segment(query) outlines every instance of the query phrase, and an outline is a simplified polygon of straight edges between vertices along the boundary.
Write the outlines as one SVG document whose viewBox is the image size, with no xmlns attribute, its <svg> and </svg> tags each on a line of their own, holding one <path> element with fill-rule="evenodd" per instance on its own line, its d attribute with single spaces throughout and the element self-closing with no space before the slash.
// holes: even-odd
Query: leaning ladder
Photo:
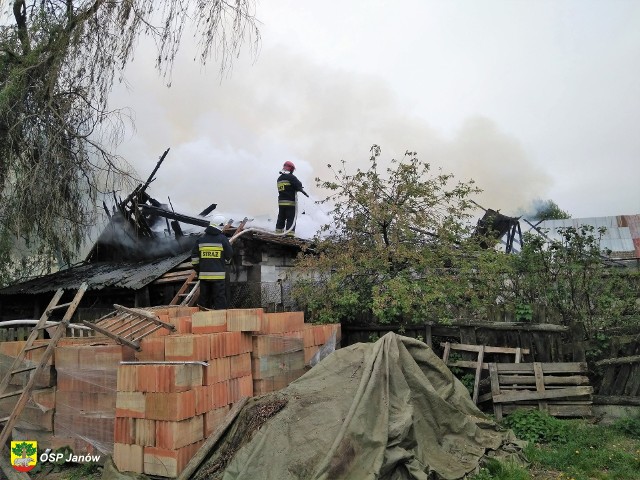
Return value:
<svg viewBox="0 0 640 480">
<path fill-rule="evenodd" d="M 0 434 L 0 446 L 5 444 L 10 436 L 18 417 L 22 412 L 29 398 L 37 377 L 51 357 L 58 342 L 65 332 L 87 288 L 87 284 L 83 283 L 76 293 L 72 301 L 68 303 L 58 304 L 65 290 L 59 288 L 30 334 L 23 348 L 13 362 L 0 384 L 0 399 L 19 396 L 17 402 L 9 416 L 0 419 L 4 425 Z M 6 392 L 12 378 L 24 372 L 31 372 L 25 385 L 21 390 Z M 44 348 L 44 352 L 36 365 L 24 366 L 25 357 L 29 352 Z M 54 327 L 46 325 L 53 311 L 66 308 L 63 319 Z M 48 328 L 55 330 L 49 341 L 33 345 L 41 331 Z"/>
</svg>

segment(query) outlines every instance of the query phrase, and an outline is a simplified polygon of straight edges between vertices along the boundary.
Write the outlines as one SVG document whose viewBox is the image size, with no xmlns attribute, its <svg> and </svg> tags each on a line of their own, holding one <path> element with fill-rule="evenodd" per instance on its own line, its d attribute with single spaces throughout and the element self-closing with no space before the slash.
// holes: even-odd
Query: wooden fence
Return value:
<svg viewBox="0 0 640 480">
<path fill-rule="evenodd" d="M 429 323 L 408 326 L 390 325 L 342 325 L 342 346 L 373 340 L 391 331 L 415 338 L 419 338 L 432 347 L 437 354 L 442 357 L 441 342 L 452 342 L 465 344 L 528 349 L 529 353 L 523 357 L 522 362 L 587 362 L 591 384 L 594 388 L 593 402 L 601 404 L 640 405 L 640 334 L 619 334 L 607 337 L 606 341 L 600 340 L 582 340 L 585 331 L 579 323 L 571 327 L 552 324 L 537 324 L 506 322 L 489 322 L 476 324 L 456 323 L 448 325 Z M 606 358 L 596 362 L 592 354 L 587 358 L 587 352 L 599 352 L 599 358 Z M 499 362 L 514 362 L 506 356 L 495 360 Z M 463 360 L 473 360 L 470 355 L 463 352 L 461 356 Z M 612 331 L 606 333 L 613 334 L 619 333 Z"/>
<path fill-rule="evenodd" d="M 568 351 L 565 347 L 567 343 L 564 338 L 572 332 L 569 327 L 552 324 L 534 324 L 510 322 L 494 322 L 470 324 L 466 323 L 455 323 L 444 325 L 429 322 L 419 325 L 404 326 L 394 325 L 342 325 L 343 346 L 349 345 L 360 342 L 366 342 L 392 331 L 403 335 L 421 339 L 438 352 L 441 342 L 450 341 L 463 344 L 497 346 L 528 349 L 530 353 L 524 361 L 551 362 L 574 361 L 584 361 L 584 351 Z"/>
<path fill-rule="evenodd" d="M 28 338 L 32 330 L 33 326 L 21 326 L 17 327 L 13 326 L 9 327 L 3 327 L 0 323 L 0 342 L 9 341 L 23 341 Z M 71 327 L 66 329 L 65 337 L 86 337 L 95 335 L 95 332 L 85 329 L 78 329 Z M 39 334 L 38 338 L 45 338 L 45 332 L 43 329 Z"/>
</svg>

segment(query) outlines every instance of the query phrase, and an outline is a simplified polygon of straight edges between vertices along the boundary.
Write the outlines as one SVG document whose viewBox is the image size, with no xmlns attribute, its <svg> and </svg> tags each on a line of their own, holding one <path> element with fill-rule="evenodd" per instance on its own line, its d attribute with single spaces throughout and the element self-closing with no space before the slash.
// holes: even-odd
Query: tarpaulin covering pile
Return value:
<svg viewBox="0 0 640 480">
<path fill-rule="evenodd" d="M 476 471 L 484 457 L 518 456 L 521 445 L 510 431 L 504 431 L 474 405 L 467 390 L 428 346 L 417 340 L 390 333 L 374 343 L 361 343 L 337 350 L 283 390 L 251 399 L 216 447 L 212 455 L 196 473 L 195 480 L 373 479 L 459 479 Z"/>
</svg>

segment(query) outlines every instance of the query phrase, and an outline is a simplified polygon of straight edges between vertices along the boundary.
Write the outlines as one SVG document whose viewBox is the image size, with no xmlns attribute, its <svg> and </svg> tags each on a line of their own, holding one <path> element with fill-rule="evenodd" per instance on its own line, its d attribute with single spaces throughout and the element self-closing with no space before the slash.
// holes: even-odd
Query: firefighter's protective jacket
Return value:
<svg viewBox="0 0 640 480">
<path fill-rule="evenodd" d="M 225 280 L 225 260 L 230 260 L 233 254 L 233 249 L 227 237 L 217 228 L 213 226 L 208 226 L 205 230 L 204 234 L 197 240 L 192 251 L 192 264 L 199 273 L 199 280 Z"/>
<path fill-rule="evenodd" d="M 296 202 L 296 192 L 303 191 L 303 186 L 296 176 L 289 172 L 285 172 L 280 175 L 277 180 L 278 196 L 278 206 L 295 206 Z"/>
</svg>

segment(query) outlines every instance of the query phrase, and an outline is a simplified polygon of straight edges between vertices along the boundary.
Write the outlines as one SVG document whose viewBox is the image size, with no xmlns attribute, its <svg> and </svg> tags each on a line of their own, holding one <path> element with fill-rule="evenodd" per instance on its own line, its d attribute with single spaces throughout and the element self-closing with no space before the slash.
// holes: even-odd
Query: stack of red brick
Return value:
<svg viewBox="0 0 640 480">
<path fill-rule="evenodd" d="M 89 339 L 62 339 L 55 352 L 55 367 L 58 379 L 53 420 L 53 436 L 38 439 L 46 449 L 69 444 L 76 452 L 90 452 L 94 448 L 112 455 L 119 470 L 169 477 L 176 477 L 205 440 L 222 421 L 232 405 L 242 397 L 273 391 L 284 387 L 304 373 L 310 359 L 335 331 L 339 342 L 339 325 L 313 326 L 305 323 L 302 312 L 264 313 L 262 309 L 245 309 L 202 312 L 192 307 L 168 307 L 149 309 L 162 320 L 177 326 L 174 334 L 162 328 L 142 340 L 139 353 L 103 337 Z M 10 354 L 17 355 L 21 347 L 14 346 Z"/>
</svg>

